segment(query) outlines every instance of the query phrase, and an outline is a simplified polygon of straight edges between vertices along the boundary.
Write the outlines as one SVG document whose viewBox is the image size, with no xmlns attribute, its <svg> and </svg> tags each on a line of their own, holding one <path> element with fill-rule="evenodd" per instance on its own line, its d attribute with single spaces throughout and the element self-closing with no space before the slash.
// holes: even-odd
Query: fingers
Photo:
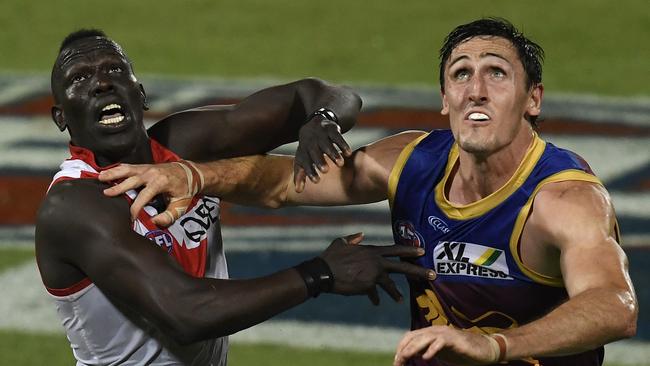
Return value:
<svg viewBox="0 0 650 366">
<path fill-rule="evenodd" d="M 379 253 L 379 255 L 386 256 L 393 256 L 403 258 L 412 258 L 419 257 L 425 254 L 425 252 L 423 248 L 404 245 L 387 245 L 383 246 L 374 246 Z"/>
<path fill-rule="evenodd" d="M 139 192 L 137 196 L 131 205 L 130 210 L 131 219 L 132 221 L 136 219 L 142 209 L 150 202 L 151 202 L 158 193 L 156 190 L 152 189 L 148 186 Z"/>
<path fill-rule="evenodd" d="M 343 156 L 348 157 L 352 155 L 352 150 L 348 144 L 340 133 L 340 131 L 335 131 L 337 132 L 330 132 L 329 137 L 332 142 L 332 143 L 336 145 L 343 155 Z M 338 162 L 334 160 L 337 164 L 339 166 Z"/>
<path fill-rule="evenodd" d="M 319 147 L 317 148 L 309 149 L 308 152 L 309 158 L 310 156 L 311 161 L 316 167 L 319 171 L 324 173 L 328 171 L 329 167 L 325 161 L 323 152 L 321 151 Z"/>
<path fill-rule="evenodd" d="M 167 208 L 167 210 L 160 214 L 151 219 L 153 223 L 159 226 L 168 227 L 187 211 L 187 207 L 188 208 L 192 201 L 192 197 L 187 197 L 183 198 L 177 199 L 172 199 Z"/>
<path fill-rule="evenodd" d="M 296 164 L 294 164 L 294 186 L 296 193 L 300 193 L 304 190 L 306 181 L 306 173 L 304 169 Z"/>
<path fill-rule="evenodd" d="M 343 158 L 336 147 L 332 143 L 331 141 L 327 140 L 321 140 L 319 143 L 320 148 L 322 151 L 331 161 L 340 166 L 342 166 Z M 321 171 L 325 172 L 327 171 L 323 171 L 321 168 Z"/>
<path fill-rule="evenodd" d="M 393 366 L 400 366 L 405 365 L 406 361 L 419 354 L 430 346 L 436 343 L 436 337 L 429 337 L 426 331 L 431 328 L 425 328 L 414 331 L 407 332 L 398 345 Z M 441 342 L 437 342 L 442 344 L 433 347 L 439 349 L 445 344 Z"/>
<path fill-rule="evenodd" d="M 384 274 L 377 281 L 380 287 L 389 294 L 392 299 L 397 302 L 401 302 L 403 297 L 401 293 L 398 289 L 394 281 L 386 274 Z"/>
<path fill-rule="evenodd" d="M 442 349 L 445 344 L 445 343 L 442 339 L 438 338 L 431 342 L 426 350 L 422 355 L 422 359 L 426 360 L 430 360 L 431 359 Z"/>
<path fill-rule="evenodd" d="M 436 279 L 437 275 L 436 272 L 430 269 L 422 267 L 421 266 L 406 262 L 399 262 L 386 259 L 383 264 L 386 271 L 390 273 L 400 273 L 409 276 L 429 280 L 431 281 Z"/>
<path fill-rule="evenodd" d="M 368 293 L 367 295 L 373 305 L 377 306 L 380 304 L 380 300 L 379 295 L 376 288 L 374 286 Z"/>
<path fill-rule="evenodd" d="M 314 167 L 314 165 L 309 157 L 307 151 L 306 153 L 300 144 L 295 156 L 294 164 L 300 168 L 304 170 L 306 175 L 312 182 L 317 183 L 319 179 L 318 173 Z"/>
<path fill-rule="evenodd" d="M 120 183 L 104 190 L 104 194 L 111 196 L 118 196 L 132 189 L 136 189 L 143 185 L 144 183 L 140 177 L 141 176 L 130 176 Z"/>
<path fill-rule="evenodd" d="M 121 164 L 117 166 L 100 172 L 98 179 L 103 182 L 107 182 L 110 181 L 124 178 L 138 174 L 140 171 L 149 167 L 149 165 L 140 165 L 136 166 L 128 164 Z"/>
<path fill-rule="evenodd" d="M 363 232 L 359 232 L 342 238 L 346 244 L 352 245 L 356 245 L 360 244 L 363 240 L 364 238 L 364 234 Z"/>
<path fill-rule="evenodd" d="M 153 217 L 151 221 L 157 226 L 160 227 L 167 227 L 171 225 L 175 220 L 172 213 L 168 210 L 167 210 L 162 213 Z"/>
</svg>

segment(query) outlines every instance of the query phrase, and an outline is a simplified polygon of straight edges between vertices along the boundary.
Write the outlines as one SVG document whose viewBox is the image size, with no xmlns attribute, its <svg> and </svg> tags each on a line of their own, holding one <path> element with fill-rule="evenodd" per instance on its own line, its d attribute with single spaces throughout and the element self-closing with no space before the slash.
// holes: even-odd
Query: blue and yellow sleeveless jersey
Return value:
<svg viewBox="0 0 650 366">
<path fill-rule="evenodd" d="M 393 168 L 389 182 L 389 200 L 391 205 L 393 234 L 396 243 L 423 247 L 427 253 L 417 260 L 418 264 L 435 270 L 439 276 L 433 281 L 409 280 L 410 290 L 412 330 L 434 325 L 446 325 L 481 333 L 493 333 L 530 322 L 548 313 L 568 298 L 562 279 L 550 277 L 537 273 L 523 264 L 519 254 L 519 240 L 536 194 L 543 185 L 553 182 L 576 180 L 601 184 L 584 160 L 574 153 L 545 142 L 536 135 L 517 171 L 504 186 L 487 197 L 467 205 L 457 205 L 450 202 L 445 195 L 444 190 L 452 170 L 458 162 L 458 148 L 450 130 L 436 130 L 416 139 L 403 150 Z M 603 357 L 603 347 L 580 354 L 566 357 L 529 359 L 509 362 L 508 365 L 601 365 Z M 411 365 L 445 365 L 441 360 L 428 363 L 413 360 Z"/>
</svg>

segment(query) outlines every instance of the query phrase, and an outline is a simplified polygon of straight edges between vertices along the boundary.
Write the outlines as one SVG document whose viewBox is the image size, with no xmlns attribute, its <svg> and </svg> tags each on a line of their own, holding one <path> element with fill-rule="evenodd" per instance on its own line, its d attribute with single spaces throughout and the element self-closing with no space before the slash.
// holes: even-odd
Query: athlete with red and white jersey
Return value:
<svg viewBox="0 0 650 366">
<path fill-rule="evenodd" d="M 214 106 L 181 112 L 163 119 L 147 131 L 143 123 L 146 96 L 123 49 L 99 30 L 84 30 L 70 34 L 62 44 L 52 72 L 52 91 L 56 105 L 52 109 L 52 118 L 61 131 L 69 130 L 71 158 L 62 163 L 39 211 L 36 228 L 36 257 L 43 283 L 54 299 L 78 365 L 226 365 L 227 335 L 263 321 L 322 292 L 368 295 L 377 300 L 376 284 L 397 300 L 401 295 L 387 274 L 394 271 L 421 277 L 433 273 L 411 264 L 389 261 L 386 256 L 415 257 L 424 253 L 420 248 L 359 246 L 361 235 L 336 239 L 321 255 L 285 270 L 263 277 L 245 280 L 228 280 L 219 226 L 219 199 L 196 194 L 203 184 L 200 172 L 186 159 L 201 160 L 264 152 L 300 136 L 299 153 L 304 158 L 296 172 L 296 183 L 315 176 L 313 166 L 324 166 L 323 155 L 341 163 L 340 151 L 348 150 L 339 132 L 350 128 L 360 108 L 360 98 L 346 88 L 329 85 L 317 79 L 307 79 L 258 91 L 235 106 Z M 100 172 L 119 163 L 156 163 L 169 162 L 181 167 L 193 183 L 182 198 L 184 208 L 171 211 L 168 218 L 179 220 L 166 228 L 154 220 L 164 209 L 155 199 L 131 217 L 129 207 L 138 192 L 130 191 L 117 197 L 108 197 L 102 192 L 111 186 L 98 180 Z"/>
</svg>

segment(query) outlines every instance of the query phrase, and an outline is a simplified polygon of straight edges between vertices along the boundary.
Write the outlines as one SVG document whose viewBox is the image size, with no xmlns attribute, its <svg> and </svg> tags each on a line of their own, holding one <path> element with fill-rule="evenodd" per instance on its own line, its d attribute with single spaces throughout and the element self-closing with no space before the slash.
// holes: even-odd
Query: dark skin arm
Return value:
<svg viewBox="0 0 650 366">
<path fill-rule="evenodd" d="M 305 301 L 308 297 L 304 282 L 298 272 L 291 268 L 266 276 L 248 280 L 224 280 L 192 277 L 186 274 L 166 252 L 131 230 L 128 202 L 122 197 L 111 198 L 103 195 L 102 190 L 105 186 L 93 180 L 78 180 L 54 185 L 39 212 L 36 234 L 37 260 L 45 286 L 56 288 L 66 288 L 87 275 L 111 301 L 150 322 L 180 343 L 188 343 L 230 334 L 266 320 L 270 317 Z M 375 286 L 379 285 L 397 300 L 401 296 L 388 276 L 388 272 L 397 272 L 420 277 L 432 276 L 427 270 L 407 263 L 387 260 L 386 256 L 413 257 L 423 254 L 421 249 L 401 246 L 376 247 L 350 244 L 361 242 L 361 236 L 336 240 L 320 255 L 328 264 L 334 276 L 334 286 L 331 292 L 342 294 L 369 294 L 373 300 L 377 299 Z M 92 217 L 92 220 L 70 220 L 68 212 L 75 212 L 76 217 Z"/>
<path fill-rule="evenodd" d="M 352 128 L 361 107 L 361 98 L 347 87 L 330 85 L 322 80 L 314 78 L 306 78 L 298 81 L 261 90 L 246 98 L 237 105 L 225 106 L 211 106 L 180 112 L 169 116 L 157 123 L 149 129 L 149 135 L 185 159 L 200 161 L 263 153 L 287 143 L 296 141 L 300 136 L 300 143 L 297 153 L 296 166 L 305 170 L 299 178 L 304 181 L 304 173 L 313 180 L 318 180 L 319 172 L 313 168 L 314 163 L 322 171 L 328 169 L 323 154 L 327 155 L 332 161 L 342 164 L 342 156 L 334 145 L 347 157 L 351 152 L 350 148 L 340 135 Z M 320 116 L 315 117 L 305 124 L 309 116 L 322 106 L 331 110 L 338 116 L 338 126 Z"/>
</svg>

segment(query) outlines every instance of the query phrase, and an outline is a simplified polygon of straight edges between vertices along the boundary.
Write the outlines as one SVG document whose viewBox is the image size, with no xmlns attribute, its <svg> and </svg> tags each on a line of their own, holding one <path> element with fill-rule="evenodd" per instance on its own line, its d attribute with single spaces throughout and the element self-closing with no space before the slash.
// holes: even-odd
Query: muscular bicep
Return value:
<svg viewBox="0 0 650 366">
<path fill-rule="evenodd" d="M 399 155 L 408 144 L 422 135 L 422 131 L 409 131 L 393 135 L 372 143 L 354 151 L 351 157 L 346 159 L 342 168 L 330 163 L 328 172 L 322 175 L 318 183 L 307 182 L 303 192 L 297 193 L 294 188 L 288 190 L 287 203 L 297 205 L 344 205 L 377 202 L 388 198 L 388 183 L 390 175 Z"/>
<path fill-rule="evenodd" d="M 191 291 L 192 283 L 190 279 L 170 257 L 151 242 L 132 231 L 130 222 L 127 203 L 122 197 L 110 198 L 104 196 L 96 183 L 86 183 L 82 182 L 53 188 L 39 220 L 38 226 L 37 245 L 55 247 L 59 254 L 59 261 L 72 265 L 87 276 L 109 299 L 164 328 L 171 318 L 169 314 L 174 308 L 178 296 Z"/>
<path fill-rule="evenodd" d="M 605 288 L 618 289 L 633 293 L 628 273 L 628 263 L 625 254 L 617 241 L 613 208 L 607 192 L 600 185 L 584 182 L 563 182 L 551 184 L 548 188 L 541 191 L 536 199 L 534 212 L 530 219 L 545 230 L 543 236 L 548 243 L 559 250 L 561 273 L 567 290 L 570 296 L 574 296 L 585 291 L 596 288 Z"/>
<path fill-rule="evenodd" d="M 240 156 L 265 153 L 283 144 L 297 140 L 300 127 L 304 124 L 308 114 L 321 107 L 334 103 L 338 112 L 344 131 L 351 127 L 361 104 L 360 100 L 356 94 L 344 87 L 332 86 L 319 79 L 309 78 L 263 89 L 245 98 L 234 106 L 209 106 L 176 113 L 162 120 L 149 129 L 149 135 L 185 159 L 204 161 Z"/>
</svg>

